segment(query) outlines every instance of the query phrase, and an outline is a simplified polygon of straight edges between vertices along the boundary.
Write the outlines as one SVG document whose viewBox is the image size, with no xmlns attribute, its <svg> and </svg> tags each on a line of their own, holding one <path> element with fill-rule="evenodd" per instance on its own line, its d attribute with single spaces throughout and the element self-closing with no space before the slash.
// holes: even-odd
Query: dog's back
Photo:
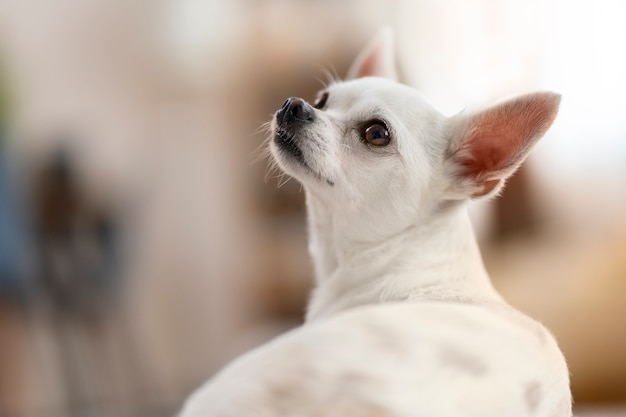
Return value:
<svg viewBox="0 0 626 417">
<path fill-rule="evenodd" d="M 191 397 L 181 417 L 217 416 L 224 417 L 258 416 L 267 417 L 344 417 L 458 416 L 495 417 L 550 417 L 571 415 L 567 367 L 553 338 L 541 326 L 507 306 L 435 303 L 400 303 L 357 308 L 293 331 L 233 363 Z"/>
</svg>

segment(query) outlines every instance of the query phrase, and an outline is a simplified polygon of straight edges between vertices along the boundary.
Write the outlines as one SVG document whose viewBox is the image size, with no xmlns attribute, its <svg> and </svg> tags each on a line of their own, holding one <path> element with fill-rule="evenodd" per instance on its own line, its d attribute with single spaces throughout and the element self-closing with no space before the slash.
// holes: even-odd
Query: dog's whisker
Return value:
<svg viewBox="0 0 626 417">
<path fill-rule="evenodd" d="M 341 81 L 341 78 L 338 73 L 335 66 L 334 65 L 330 65 L 330 70 L 329 68 L 328 76 L 329 80 L 328 81 L 329 85 L 337 83 Z"/>
<path fill-rule="evenodd" d="M 264 140 L 258 145 L 256 149 L 251 152 L 252 162 L 254 164 L 258 163 L 266 159 L 271 157 L 271 151 L 269 145 L 271 138 L 269 138 Z"/>
<path fill-rule="evenodd" d="M 258 129 L 257 127 L 256 134 L 258 135 L 264 131 L 266 135 L 265 139 L 251 152 L 252 162 L 254 164 L 258 163 L 263 160 L 269 158 L 272 163 L 276 162 L 271 158 L 270 144 L 272 139 L 272 121 L 261 124 Z"/>
<path fill-rule="evenodd" d="M 327 88 L 331 84 L 332 76 L 328 68 L 328 66 L 318 65 L 319 71 L 322 73 L 321 76 L 315 77 L 316 81 L 317 81 L 324 87 L 322 88 Z"/>
<path fill-rule="evenodd" d="M 343 143 L 340 145 L 350 151 L 354 151 L 354 149 L 351 145 Z"/>
<path fill-rule="evenodd" d="M 322 84 L 323 88 L 327 88 L 333 84 L 337 83 L 340 79 L 335 69 L 332 65 L 322 66 L 320 64 L 320 70 L 324 78 L 319 77 L 315 77 L 315 80 Z"/>
<path fill-rule="evenodd" d="M 324 87 L 322 88 L 326 88 L 329 86 L 328 81 L 320 77 L 317 76 L 313 78 Z"/>
<path fill-rule="evenodd" d="M 260 123 L 258 128 L 251 134 L 256 135 L 263 133 L 269 134 L 271 131 L 272 120 L 264 122 L 258 122 Z"/>
<path fill-rule="evenodd" d="M 278 182 L 280 181 L 284 174 L 281 173 L 277 167 L 271 167 L 270 171 L 268 172 L 268 176 L 267 181 L 274 179 Z"/>
<path fill-rule="evenodd" d="M 278 185 L 278 188 L 281 188 L 291 180 L 293 178 L 290 176 L 286 175 L 282 174 L 284 175 L 281 175 L 281 179 Z"/>
<path fill-rule="evenodd" d="M 270 179 L 274 178 L 278 178 L 283 175 L 281 172 L 279 167 L 276 161 L 272 158 L 270 158 L 267 166 L 266 167 L 264 179 L 266 183 L 269 182 Z"/>
</svg>

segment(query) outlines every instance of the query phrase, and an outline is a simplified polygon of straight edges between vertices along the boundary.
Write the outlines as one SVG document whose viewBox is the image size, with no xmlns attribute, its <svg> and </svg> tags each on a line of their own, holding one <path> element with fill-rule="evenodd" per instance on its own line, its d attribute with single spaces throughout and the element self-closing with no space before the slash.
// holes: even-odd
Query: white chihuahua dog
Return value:
<svg viewBox="0 0 626 417">
<path fill-rule="evenodd" d="M 567 364 L 552 335 L 540 324 L 512 308 L 496 293 L 486 273 L 467 213 L 466 201 L 495 194 L 554 121 L 561 97 L 552 93 L 538 93 L 522 96 L 475 113 L 464 113 L 448 118 L 437 112 L 416 90 L 396 82 L 391 32 L 385 29 L 359 54 L 349 73 L 348 81 L 334 83 L 323 91 L 314 106 L 299 98 L 289 98 L 275 115 L 272 126 L 271 152 L 282 169 L 303 184 L 307 201 L 311 253 L 315 266 L 316 284 L 304 325 L 239 358 L 190 397 L 181 413 L 182 417 L 446 417 L 571 417 L 571 399 Z"/>
</svg>

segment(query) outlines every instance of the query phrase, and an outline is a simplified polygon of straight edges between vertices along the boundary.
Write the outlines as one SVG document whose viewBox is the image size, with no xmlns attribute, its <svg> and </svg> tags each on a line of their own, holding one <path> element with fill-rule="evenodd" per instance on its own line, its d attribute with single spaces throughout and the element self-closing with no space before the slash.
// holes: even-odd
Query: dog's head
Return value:
<svg viewBox="0 0 626 417">
<path fill-rule="evenodd" d="M 280 167 L 303 184 L 308 193 L 342 207 L 351 207 L 372 220 L 394 216 L 415 215 L 416 211 L 430 210 L 448 202 L 494 195 L 525 158 L 532 147 L 550 126 L 557 113 L 560 97 L 552 93 L 536 93 L 516 98 L 475 113 L 462 113 L 452 117 L 446 117 L 433 108 L 415 89 L 396 82 L 391 31 L 383 30 L 359 55 L 350 69 L 347 81 L 333 83 L 321 92 L 313 105 L 297 97 L 288 98 L 276 113 L 272 125 L 273 136 L 271 150 Z"/>
</svg>

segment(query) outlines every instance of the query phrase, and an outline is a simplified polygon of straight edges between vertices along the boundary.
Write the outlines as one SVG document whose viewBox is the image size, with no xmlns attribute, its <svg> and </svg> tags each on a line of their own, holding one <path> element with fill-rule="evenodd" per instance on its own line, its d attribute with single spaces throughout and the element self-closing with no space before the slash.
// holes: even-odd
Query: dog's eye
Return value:
<svg viewBox="0 0 626 417">
<path fill-rule="evenodd" d="M 391 137 L 388 128 L 381 122 L 377 121 L 368 125 L 365 129 L 363 135 L 364 140 L 369 144 L 373 146 L 380 147 L 386 146 L 390 143 Z"/>
<path fill-rule="evenodd" d="M 329 96 L 329 94 L 328 92 L 324 92 L 315 102 L 313 106 L 314 107 L 321 110 L 325 107 Z"/>
</svg>

